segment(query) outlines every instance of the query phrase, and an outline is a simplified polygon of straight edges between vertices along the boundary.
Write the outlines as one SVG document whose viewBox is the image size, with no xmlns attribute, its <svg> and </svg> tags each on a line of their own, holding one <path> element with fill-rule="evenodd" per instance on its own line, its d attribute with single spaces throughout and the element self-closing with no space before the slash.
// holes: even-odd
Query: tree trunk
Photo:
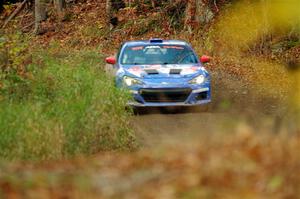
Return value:
<svg viewBox="0 0 300 199">
<path fill-rule="evenodd" d="M 201 1 L 203 0 L 195 0 L 195 21 L 197 24 L 198 26 L 202 21 L 202 20 L 204 12 L 204 6 L 205 6 L 203 2 Z"/>
<path fill-rule="evenodd" d="M 111 18 L 112 14 L 112 1 L 110 0 L 106 0 L 106 11 L 107 23 L 109 23 L 109 19 Z"/>
<path fill-rule="evenodd" d="M 209 6 L 209 1 L 205 3 L 203 0 L 187 0 L 187 4 L 185 14 L 185 30 L 188 30 L 188 32 L 192 33 L 193 29 L 196 27 L 198 28 L 202 26 L 202 27 L 211 21 L 214 16 L 214 15 Z"/>
<path fill-rule="evenodd" d="M 187 0 L 187 4 L 185 12 L 184 27 L 184 29 L 188 31 L 190 33 L 192 33 L 192 25 L 193 21 L 194 9 L 193 2 L 194 4 L 193 0 Z"/>
<path fill-rule="evenodd" d="M 109 26 L 111 26 L 110 21 L 111 20 L 113 16 L 112 7 L 112 1 L 110 0 L 106 0 L 106 24 Z"/>
<path fill-rule="evenodd" d="M 214 16 L 214 14 L 210 8 L 209 3 L 211 1 L 207 1 L 205 4 L 203 0 L 196 0 L 196 10 L 195 15 L 196 13 L 195 20 L 197 24 L 198 25 L 202 26 L 202 27 L 209 23 L 213 18 Z"/>
<path fill-rule="evenodd" d="M 156 4 L 155 0 L 151 0 L 151 4 L 152 8 L 155 8 Z"/>
<path fill-rule="evenodd" d="M 3 5 L 4 1 L 5 0 L 0 0 L 0 15 L 1 13 L 4 9 Z"/>
<path fill-rule="evenodd" d="M 41 30 L 40 23 L 45 20 L 46 20 L 46 5 L 45 0 L 35 0 L 35 31 L 34 29 L 35 34 L 41 34 Z"/>
<path fill-rule="evenodd" d="M 63 13 L 65 6 L 65 0 L 54 0 L 54 4 L 58 14 L 61 15 Z"/>
</svg>

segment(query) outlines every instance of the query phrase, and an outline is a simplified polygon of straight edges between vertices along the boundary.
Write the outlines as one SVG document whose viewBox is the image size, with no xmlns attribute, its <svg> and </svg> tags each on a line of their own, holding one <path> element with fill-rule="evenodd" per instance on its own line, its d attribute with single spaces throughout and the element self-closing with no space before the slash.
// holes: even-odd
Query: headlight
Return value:
<svg viewBox="0 0 300 199">
<path fill-rule="evenodd" d="M 129 76 L 124 76 L 123 79 L 124 84 L 127 86 L 131 86 L 137 84 L 142 84 L 142 82 L 134 78 L 128 77 Z"/>
<path fill-rule="evenodd" d="M 200 75 L 191 80 L 190 81 L 189 83 L 194 84 L 200 84 L 204 83 L 205 79 L 205 76 L 204 75 Z"/>
</svg>

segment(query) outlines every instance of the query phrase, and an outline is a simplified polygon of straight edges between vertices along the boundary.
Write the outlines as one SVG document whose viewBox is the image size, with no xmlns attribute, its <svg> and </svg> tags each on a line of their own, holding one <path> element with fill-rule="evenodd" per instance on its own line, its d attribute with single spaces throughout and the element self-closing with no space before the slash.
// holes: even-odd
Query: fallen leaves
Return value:
<svg viewBox="0 0 300 199">
<path fill-rule="evenodd" d="M 87 194 L 91 198 L 133 198 L 197 198 L 201 197 L 224 198 L 297 198 L 299 194 L 300 177 L 296 174 L 300 167 L 300 160 L 298 152 L 300 148 L 300 137 L 259 136 L 254 134 L 246 137 L 234 136 L 229 139 L 208 139 L 205 145 L 199 143 L 194 145 L 180 144 L 168 146 L 163 149 L 147 149 L 133 153 L 106 153 L 97 155 L 93 157 L 79 158 L 68 161 L 59 161 L 55 163 L 28 163 L 22 164 L 18 163 L 2 164 L 0 180 L 2 193 L 6 196 L 13 196 L 19 198 L 33 194 L 38 194 L 39 198 L 59 198 L 64 195 L 69 198 Z"/>
</svg>

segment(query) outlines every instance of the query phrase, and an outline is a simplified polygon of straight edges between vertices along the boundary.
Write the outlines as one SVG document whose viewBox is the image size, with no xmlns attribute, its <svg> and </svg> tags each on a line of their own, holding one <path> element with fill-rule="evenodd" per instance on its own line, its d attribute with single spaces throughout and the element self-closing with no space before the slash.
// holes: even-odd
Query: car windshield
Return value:
<svg viewBox="0 0 300 199">
<path fill-rule="evenodd" d="M 121 64 L 126 65 L 143 65 L 164 64 L 189 64 L 198 63 L 197 57 L 193 51 L 189 48 L 185 46 L 181 45 L 146 45 L 141 46 L 126 46 L 121 56 Z"/>
</svg>

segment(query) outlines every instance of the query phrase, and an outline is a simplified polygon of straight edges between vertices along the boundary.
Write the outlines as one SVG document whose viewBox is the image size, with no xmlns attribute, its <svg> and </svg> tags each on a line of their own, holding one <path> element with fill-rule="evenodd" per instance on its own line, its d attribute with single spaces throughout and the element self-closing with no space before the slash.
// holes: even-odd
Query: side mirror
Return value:
<svg viewBox="0 0 300 199">
<path fill-rule="evenodd" d="M 112 57 L 108 57 L 105 59 L 106 63 L 110 64 L 114 65 L 112 64 L 116 64 L 116 60 L 115 57 L 111 56 Z"/>
<path fill-rule="evenodd" d="M 209 56 L 205 55 L 201 56 L 200 60 L 202 63 L 206 63 L 210 62 L 210 58 L 211 59 Z"/>
</svg>

